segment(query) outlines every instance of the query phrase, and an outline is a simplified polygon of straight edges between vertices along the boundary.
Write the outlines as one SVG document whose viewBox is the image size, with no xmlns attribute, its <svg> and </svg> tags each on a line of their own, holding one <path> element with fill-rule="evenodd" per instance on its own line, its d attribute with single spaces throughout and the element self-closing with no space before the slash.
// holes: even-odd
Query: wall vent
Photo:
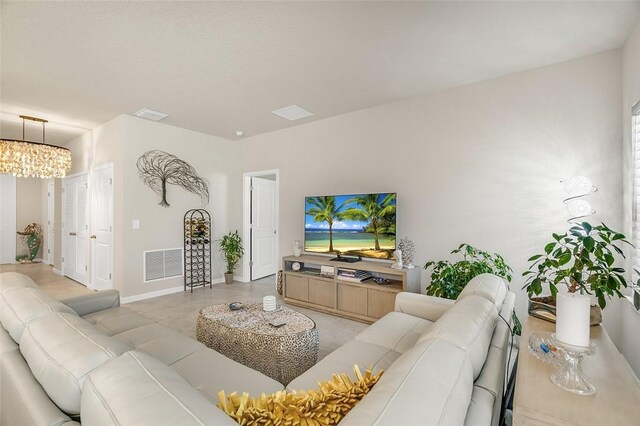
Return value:
<svg viewBox="0 0 640 426">
<path fill-rule="evenodd" d="M 144 282 L 156 281 L 181 276 L 183 275 L 183 248 L 175 248 L 173 249 L 153 250 L 144 252 L 144 263 L 143 270 Z"/>
</svg>

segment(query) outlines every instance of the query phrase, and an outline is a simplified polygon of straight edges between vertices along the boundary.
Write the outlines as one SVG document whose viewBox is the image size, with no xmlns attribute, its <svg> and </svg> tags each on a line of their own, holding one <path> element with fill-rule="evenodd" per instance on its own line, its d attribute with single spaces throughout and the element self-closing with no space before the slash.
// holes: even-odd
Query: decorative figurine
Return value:
<svg viewBox="0 0 640 426">
<path fill-rule="evenodd" d="M 391 266 L 392 269 L 402 269 L 403 267 L 402 252 L 400 249 L 396 249 L 393 254 L 396 260 Z"/>
<path fill-rule="evenodd" d="M 301 255 L 302 247 L 300 240 L 295 240 L 293 246 L 293 252 L 294 256 L 298 257 Z"/>
<path fill-rule="evenodd" d="M 29 223 L 22 232 L 18 231 L 17 234 L 21 236 L 21 240 L 28 250 L 30 254 L 17 255 L 15 260 L 21 263 L 33 263 L 34 260 L 40 248 L 42 241 L 42 231 L 40 226 L 36 223 Z"/>
<path fill-rule="evenodd" d="M 414 259 L 415 247 L 414 243 L 408 238 L 406 237 L 400 240 L 398 247 L 402 252 L 404 259 L 404 268 L 411 269 L 415 267 L 412 263 Z"/>
</svg>

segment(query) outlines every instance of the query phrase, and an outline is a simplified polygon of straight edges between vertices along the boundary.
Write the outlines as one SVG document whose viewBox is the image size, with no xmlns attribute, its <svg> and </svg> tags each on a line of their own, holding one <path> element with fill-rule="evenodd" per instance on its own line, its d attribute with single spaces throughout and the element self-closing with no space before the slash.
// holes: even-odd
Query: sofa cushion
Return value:
<svg viewBox="0 0 640 426">
<path fill-rule="evenodd" d="M 25 287 L 14 289 L 0 293 L 0 319 L 4 328 L 8 331 L 14 341 L 19 343 L 26 325 L 31 321 L 56 312 L 71 314 L 77 316 L 77 314 L 70 308 L 57 300 L 40 288 Z"/>
<path fill-rule="evenodd" d="M 148 355 L 137 351 L 131 351 L 103 365 L 90 374 L 84 386 L 82 397 L 82 426 L 133 425 L 141 426 L 170 425 L 188 426 L 193 425 L 237 425 L 234 421 L 199 393 L 184 379 L 172 369 Z"/>
<path fill-rule="evenodd" d="M 490 392 L 478 386 L 474 386 L 471 398 L 471 400 L 464 423 L 464 426 L 482 426 L 491 425 L 494 418 L 494 398 Z M 497 413 L 498 417 L 494 419 L 498 419 L 500 413 Z"/>
<path fill-rule="evenodd" d="M 76 415 L 80 413 L 80 402 L 82 386 L 87 375 L 97 367 L 131 349 L 129 345 L 117 340 L 110 338 L 83 319 L 75 315 L 64 313 L 60 313 L 37 319 L 27 324 L 20 343 L 20 350 L 35 377 L 58 407 L 69 415 Z"/>
<path fill-rule="evenodd" d="M 505 282 L 502 278 L 492 274 L 484 273 L 486 274 L 481 274 L 471 279 L 460 293 L 457 300 L 460 300 L 473 295 L 482 297 L 492 302 L 496 307 L 499 310 L 503 303 L 507 290 Z"/>
<path fill-rule="evenodd" d="M 370 393 L 341 421 L 340 426 L 361 425 L 382 425 L 396 426 L 410 419 L 423 425 L 458 426 L 463 424 L 471 397 L 473 386 L 472 369 L 466 352 L 447 341 L 439 339 L 432 339 L 418 344 L 399 357 L 384 373 Z"/>
<path fill-rule="evenodd" d="M 376 374 L 382 369 L 386 370 L 401 354 L 386 347 L 356 340 L 352 340 L 329 354 L 318 363 L 287 385 L 287 389 L 292 390 L 305 390 L 312 389 L 317 387 L 318 382 L 330 379 L 334 373 L 350 373 L 353 369 L 354 364 L 358 366 L 362 371 L 371 368 L 373 373 Z"/>
<path fill-rule="evenodd" d="M 418 339 L 419 342 L 435 338 L 446 340 L 469 353 L 471 363 L 473 367 L 474 381 L 479 375 L 485 362 L 497 320 L 497 313 L 494 304 L 485 298 L 478 296 L 470 296 L 458 301 Z"/>
<path fill-rule="evenodd" d="M 124 332 L 135 328 L 154 323 L 151 319 L 145 317 L 125 307 L 118 307 L 107 309 L 89 314 L 82 317 L 93 324 L 100 330 L 109 336 Z"/>
<path fill-rule="evenodd" d="M 388 348 L 397 352 L 402 353 L 413 347 L 418 339 L 433 323 L 430 321 L 400 312 L 390 312 L 367 328 L 356 336 L 356 340 Z"/>
<path fill-rule="evenodd" d="M 0 326 L 0 356 L 5 353 L 18 350 L 18 346 L 13 340 L 9 334 L 4 328 L 5 327 Z"/>
<path fill-rule="evenodd" d="M 235 391 L 248 393 L 257 396 L 263 393 L 271 393 L 284 389 L 283 385 L 275 380 L 263 374 L 226 357 L 212 349 L 204 348 L 185 357 L 170 366 L 175 370 L 195 388 L 214 404 L 218 402 L 218 393 L 222 390 L 231 393 Z"/>
<path fill-rule="evenodd" d="M 0 293 L 4 293 L 6 291 L 17 288 L 23 288 L 27 287 L 32 288 L 39 288 L 39 286 L 29 277 L 23 274 L 15 272 L 4 272 L 0 274 Z"/>
<path fill-rule="evenodd" d="M 165 364 L 170 365 L 195 352 L 206 348 L 203 344 L 195 340 L 159 324 L 153 323 L 136 328 L 114 335 L 113 338 L 120 340 L 126 343 L 137 350 L 147 353 Z"/>
<path fill-rule="evenodd" d="M 76 424 L 55 405 L 32 374 L 27 364 L 19 351 L 5 352 L 0 359 L 0 425 L 10 426 L 14 425 L 25 426 L 59 425 Z"/>
</svg>

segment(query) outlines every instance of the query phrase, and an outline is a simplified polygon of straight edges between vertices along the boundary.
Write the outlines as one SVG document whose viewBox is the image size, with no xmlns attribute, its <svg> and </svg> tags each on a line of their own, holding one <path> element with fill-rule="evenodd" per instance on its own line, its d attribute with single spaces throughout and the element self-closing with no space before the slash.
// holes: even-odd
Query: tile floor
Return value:
<svg viewBox="0 0 640 426">
<path fill-rule="evenodd" d="M 211 288 L 195 288 L 193 294 L 187 291 L 130 303 L 125 306 L 162 324 L 190 337 L 194 337 L 196 317 L 201 308 L 218 303 L 261 301 L 264 295 L 275 294 L 280 305 L 285 303 L 275 290 L 275 277 L 271 276 L 263 279 L 248 283 L 235 282 L 231 285 L 217 284 Z M 315 321 L 320 337 L 319 359 L 351 340 L 368 325 L 362 323 L 298 307 L 290 307 L 310 317 Z M 42 264 L 32 264 L 30 265 L 0 265 L 0 272 L 15 271 L 28 275 L 45 290 L 58 299 L 75 296 L 92 291 L 72 280 L 54 273 L 51 266 Z"/>
</svg>

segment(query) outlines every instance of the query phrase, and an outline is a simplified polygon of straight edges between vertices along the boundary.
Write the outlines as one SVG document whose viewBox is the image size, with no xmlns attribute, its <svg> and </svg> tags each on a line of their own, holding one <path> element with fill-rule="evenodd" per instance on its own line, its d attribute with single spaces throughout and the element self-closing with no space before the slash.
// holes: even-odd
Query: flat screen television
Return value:
<svg viewBox="0 0 640 426">
<path fill-rule="evenodd" d="M 394 259 L 393 253 L 396 248 L 396 213 L 397 193 L 377 193 L 375 194 L 364 194 L 313 196 L 305 197 L 305 229 L 304 248 L 305 252 L 357 256 L 380 259 Z"/>
</svg>

